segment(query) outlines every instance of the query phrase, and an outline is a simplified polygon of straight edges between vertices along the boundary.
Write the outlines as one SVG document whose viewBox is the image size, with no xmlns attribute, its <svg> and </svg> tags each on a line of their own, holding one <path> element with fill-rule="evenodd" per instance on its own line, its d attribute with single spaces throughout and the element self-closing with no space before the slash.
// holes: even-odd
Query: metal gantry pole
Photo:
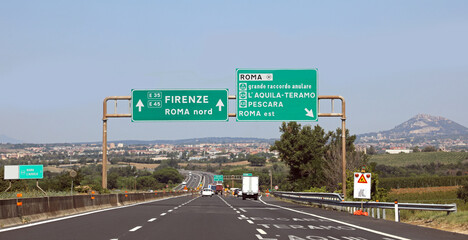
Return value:
<svg viewBox="0 0 468 240">
<path fill-rule="evenodd" d="M 345 121 L 346 123 L 345 103 L 345 99 L 341 96 L 331 96 L 325 95 L 327 96 L 318 96 L 319 101 L 318 106 L 319 104 L 319 111 L 318 116 L 321 117 L 341 117 L 342 123 L 342 153 L 341 151 L 342 157 L 342 191 L 345 198 L 346 198 L 346 144 L 346 126 Z M 331 106 L 332 110 L 331 113 L 320 113 L 320 100 L 322 99 L 327 99 L 331 100 Z M 342 106 L 341 113 L 334 113 L 334 99 L 338 99 L 341 100 Z"/>
<path fill-rule="evenodd" d="M 107 134 L 107 122 L 108 118 L 125 118 L 133 116 L 130 113 L 126 114 L 118 114 L 116 113 L 117 109 L 117 100 L 126 100 L 131 101 L 131 96 L 113 96 L 111 97 L 106 97 L 103 102 L 103 131 L 102 152 L 102 187 L 107 190 Z M 107 104 L 108 100 L 114 100 L 116 101 L 114 110 L 114 114 L 108 114 L 107 111 Z M 131 103 L 128 104 L 131 105 Z"/>
</svg>

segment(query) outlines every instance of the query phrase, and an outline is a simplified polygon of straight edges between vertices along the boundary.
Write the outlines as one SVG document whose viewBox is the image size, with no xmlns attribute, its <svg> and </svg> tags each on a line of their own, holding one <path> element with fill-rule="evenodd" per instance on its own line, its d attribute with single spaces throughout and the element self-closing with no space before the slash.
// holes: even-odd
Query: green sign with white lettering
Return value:
<svg viewBox="0 0 468 240">
<path fill-rule="evenodd" d="M 318 76 L 317 69 L 279 70 L 268 70 L 236 69 L 237 87 L 237 121 L 318 121 Z"/>
<path fill-rule="evenodd" d="M 252 176 L 252 173 L 243 173 L 243 176 Z"/>
<path fill-rule="evenodd" d="M 214 175 L 214 181 L 217 182 L 218 181 L 223 182 L 223 175 Z"/>
<path fill-rule="evenodd" d="M 19 165 L 19 179 L 43 179 L 43 165 Z"/>
<path fill-rule="evenodd" d="M 228 121 L 228 89 L 197 89 L 195 90 L 132 90 L 132 121 Z"/>
</svg>

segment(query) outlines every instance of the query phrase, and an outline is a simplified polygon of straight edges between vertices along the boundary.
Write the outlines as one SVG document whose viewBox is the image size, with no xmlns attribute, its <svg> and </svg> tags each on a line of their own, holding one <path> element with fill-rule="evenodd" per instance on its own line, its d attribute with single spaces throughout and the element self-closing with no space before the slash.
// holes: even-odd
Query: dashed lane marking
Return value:
<svg viewBox="0 0 468 240">
<path fill-rule="evenodd" d="M 172 212 L 174 210 L 170 209 L 172 210 L 168 210 L 168 212 Z"/>
<path fill-rule="evenodd" d="M 158 218 L 152 218 L 148 220 L 148 222 L 152 222 L 156 220 Z"/>
<path fill-rule="evenodd" d="M 255 223 L 251 220 L 247 220 L 247 222 L 251 223 L 249 224 L 253 224 Z"/>
<path fill-rule="evenodd" d="M 264 230 L 260 229 L 256 229 L 259 233 L 264 235 L 267 234 Z"/>
<path fill-rule="evenodd" d="M 39 222 L 31 223 L 27 225 L 16 226 L 14 227 L 4 229 L 0 229 L 0 232 L 4 232 L 25 228 L 40 225 L 48 223 L 55 222 L 68 219 L 89 215 L 97 213 L 109 211 L 116 210 L 124 208 L 132 207 L 145 204 L 167 200 L 188 196 L 189 195 L 182 195 L 180 196 L 176 196 L 160 199 L 144 202 L 132 204 L 130 205 L 122 206 L 111 208 L 97 210 L 89 212 L 82 213 L 74 215 L 67 216 L 59 218 L 52 219 Z"/>
<path fill-rule="evenodd" d="M 135 227 L 129 230 L 131 232 L 132 232 L 136 231 L 142 227 L 143 226 L 139 226 Z"/>
<path fill-rule="evenodd" d="M 240 211 L 236 211 L 236 213 L 240 214 Z"/>
<path fill-rule="evenodd" d="M 305 212 L 285 207 L 268 203 L 264 202 L 261 198 L 261 195 L 259 199 L 263 204 L 275 207 L 303 214 L 323 219 L 341 224 L 353 227 L 362 230 L 384 236 L 401 240 L 410 240 L 407 238 L 401 237 L 394 235 L 386 233 L 371 229 L 352 224 L 329 218 L 318 215 Z"/>
<path fill-rule="evenodd" d="M 168 213 L 162 213 L 159 215 L 163 216 L 167 214 Z"/>
</svg>

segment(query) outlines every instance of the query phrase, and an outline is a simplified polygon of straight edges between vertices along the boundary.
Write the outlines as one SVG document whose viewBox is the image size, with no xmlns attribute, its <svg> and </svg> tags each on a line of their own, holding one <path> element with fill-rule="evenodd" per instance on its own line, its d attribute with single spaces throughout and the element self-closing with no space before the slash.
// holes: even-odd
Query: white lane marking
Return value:
<svg viewBox="0 0 468 240">
<path fill-rule="evenodd" d="M 236 211 L 236 213 L 240 214 L 240 211 Z"/>
<path fill-rule="evenodd" d="M 167 214 L 166 213 L 162 213 L 159 215 L 163 216 Z"/>
<path fill-rule="evenodd" d="M 152 218 L 148 220 L 148 222 L 152 222 L 156 220 L 158 218 Z"/>
<path fill-rule="evenodd" d="M 234 209 L 231 205 L 231 207 L 234 211 L 238 210 L 235 208 Z"/>
<path fill-rule="evenodd" d="M 135 227 L 132 229 L 128 231 L 132 232 L 136 231 L 142 227 L 143 226 L 138 226 L 136 227 Z"/>
<path fill-rule="evenodd" d="M 263 238 L 260 234 L 256 234 L 255 237 L 256 235 L 259 240 L 263 239 Z"/>
<path fill-rule="evenodd" d="M 180 195 L 182 196 L 177 196 L 161 199 L 157 199 L 152 201 L 137 203 L 129 205 L 122 206 L 111 208 L 97 210 L 95 211 L 87 212 L 79 214 L 67 216 L 59 218 L 52 219 L 39 222 L 31 223 L 27 225 L 16 226 L 14 227 L 4 229 L 0 229 L 0 232 L 5 232 L 34 226 L 59 221 L 74 218 L 87 215 L 108 211 L 116 210 L 118 209 L 131 207 L 139 205 L 151 203 L 176 198 L 188 196 L 189 195 Z"/>
<path fill-rule="evenodd" d="M 260 229 L 256 229 L 259 233 L 264 235 L 267 234 L 264 230 Z"/>
<path fill-rule="evenodd" d="M 172 212 L 174 210 L 170 209 L 172 210 L 168 210 L 168 212 Z"/>
<path fill-rule="evenodd" d="M 246 218 L 246 216 L 244 215 L 240 215 L 241 217 Z"/>
<path fill-rule="evenodd" d="M 112 240 L 119 240 L 117 239 L 109 239 Z"/>
<path fill-rule="evenodd" d="M 341 224 L 349 226 L 366 231 L 377 234 L 392 238 L 398 239 L 401 240 L 410 240 L 410 239 L 386 233 L 371 229 L 352 224 L 333 219 L 305 212 L 277 205 L 267 203 L 262 200 L 260 195 L 259 201 L 260 200 L 263 204 L 270 206 L 277 207 L 282 209 L 291 211 L 311 216 L 323 219 Z"/>
<path fill-rule="evenodd" d="M 178 207 L 174 207 L 174 209 L 178 209 Z"/>
<path fill-rule="evenodd" d="M 241 210 L 243 212 L 248 212 L 242 208 L 239 208 L 239 210 Z"/>
<path fill-rule="evenodd" d="M 251 220 L 247 220 L 247 222 L 251 223 L 249 224 L 253 224 L 255 223 Z"/>
</svg>

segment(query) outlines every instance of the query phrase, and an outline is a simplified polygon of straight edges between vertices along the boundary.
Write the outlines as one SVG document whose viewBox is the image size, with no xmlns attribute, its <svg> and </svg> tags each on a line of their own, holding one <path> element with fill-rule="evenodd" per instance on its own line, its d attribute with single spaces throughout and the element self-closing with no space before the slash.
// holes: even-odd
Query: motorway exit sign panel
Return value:
<svg viewBox="0 0 468 240">
<path fill-rule="evenodd" d="M 301 69 L 295 70 L 291 69 L 279 70 L 271 70 L 237 69 L 236 73 L 237 83 L 237 121 L 318 121 L 318 78 L 317 69 Z"/>
<path fill-rule="evenodd" d="M 132 121 L 228 121 L 228 89 L 193 89 L 189 90 L 179 89 L 177 90 L 132 90 Z"/>
<path fill-rule="evenodd" d="M 223 175 L 214 175 L 214 177 L 213 177 L 215 182 L 219 181 L 223 182 Z"/>
<path fill-rule="evenodd" d="M 15 179 L 43 179 L 43 165 L 7 165 L 5 166 L 4 167 L 4 179 L 14 180 Z"/>
</svg>

